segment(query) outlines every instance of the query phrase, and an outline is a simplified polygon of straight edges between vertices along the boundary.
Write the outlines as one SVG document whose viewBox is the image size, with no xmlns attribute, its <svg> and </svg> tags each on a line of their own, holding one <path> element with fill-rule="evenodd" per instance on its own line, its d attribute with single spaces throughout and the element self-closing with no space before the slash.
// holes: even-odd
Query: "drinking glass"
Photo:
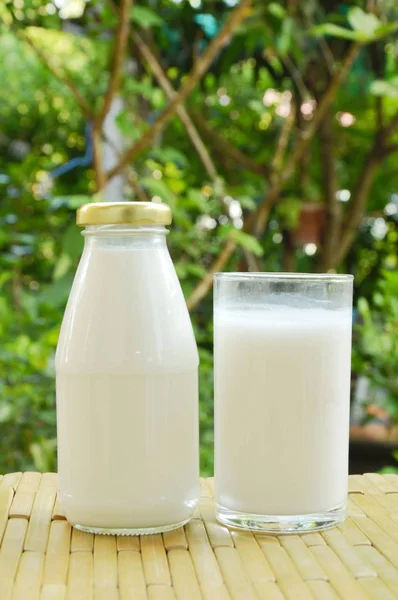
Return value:
<svg viewBox="0 0 398 600">
<path fill-rule="evenodd" d="M 248 273 L 217 273 L 215 277 L 214 336 L 215 384 L 215 480 L 216 514 L 219 521 L 233 527 L 280 533 L 292 533 L 317 530 L 335 525 L 345 518 L 348 476 L 349 408 L 353 277 L 349 275 L 328 275 Z"/>
</svg>

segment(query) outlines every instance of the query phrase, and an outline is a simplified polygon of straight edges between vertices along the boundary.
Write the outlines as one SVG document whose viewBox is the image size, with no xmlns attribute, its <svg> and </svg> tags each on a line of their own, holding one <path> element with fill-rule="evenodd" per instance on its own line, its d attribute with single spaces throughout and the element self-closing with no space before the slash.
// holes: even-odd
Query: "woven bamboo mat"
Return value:
<svg viewBox="0 0 398 600">
<path fill-rule="evenodd" d="M 0 600 L 262 600 L 331 600 L 398 599 L 398 475 L 369 474 L 350 477 L 349 519 L 339 527 L 319 533 L 276 537 L 229 530 L 215 521 L 213 509 L 213 479 L 202 480 L 202 498 L 194 519 L 185 527 L 163 535 L 135 537 L 95 536 L 70 529 L 56 498 L 57 474 L 12 473 L 0 477 Z"/>
</svg>

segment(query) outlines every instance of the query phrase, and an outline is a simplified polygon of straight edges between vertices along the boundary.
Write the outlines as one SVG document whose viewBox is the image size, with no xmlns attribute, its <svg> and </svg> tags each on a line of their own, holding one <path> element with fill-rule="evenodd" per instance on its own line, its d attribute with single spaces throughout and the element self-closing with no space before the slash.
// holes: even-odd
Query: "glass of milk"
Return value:
<svg viewBox="0 0 398 600">
<path fill-rule="evenodd" d="M 190 320 L 180 285 L 166 245 L 167 226 L 171 221 L 171 209 L 164 204 L 130 203 L 87 204 L 78 211 L 77 223 L 84 226 L 85 245 L 64 316 L 56 356 L 57 413 L 59 496 L 67 518 L 75 528 L 89 532 L 127 535 L 157 533 L 179 527 L 191 518 L 199 497 L 198 421 L 198 355 Z"/>
<path fill-rule="evenodd" d="M 345 519 L 348 473 L 349 414 L 353 276 L 349 275 L 270 274 L 264 273 L 220 273 L 215 276 L 214 353 L 215 367 L 215 479 L 216 513 L 219 521 L 230 526 L 268 532 L 289 533 L 312 531 L 335 525 Z"/>
</svg>

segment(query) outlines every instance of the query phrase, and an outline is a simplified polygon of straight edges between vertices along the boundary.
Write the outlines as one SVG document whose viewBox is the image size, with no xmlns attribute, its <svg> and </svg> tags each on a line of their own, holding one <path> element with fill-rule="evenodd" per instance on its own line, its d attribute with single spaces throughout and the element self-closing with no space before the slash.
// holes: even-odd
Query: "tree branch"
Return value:
<svg viewBox="0 0 398 600">
<path fill-rule="evenodd" d="M 331 267 L 336 253 L 339 240 L 341 217 L 341 205 L 336 196 L 338 184 L 334 154 L 333 124 L 331 111 L 328 111 L 325 116 L 319 127 L 319 133 L 321 156 L 321 171 L 324 184 L 325 196 L 324 200 L 326 211 L 326 219 L 323 237 L 322 251 L 318 263 L 318 270 L 327 272 Z"/>
<path fill-rule="evenodd" d="M 212 264 L 207 273 L 195 288 L 187 300 L 187 306 L 189 311 L 193 310 L 207 294 L 213 285 L 213 277 L 216 272 L 223 271 L 236 246 L 235 241 L 228 239 L 222 251 Z"/>
<path fill-rule="evenodd" d="M 350 69 L 357 55 L 361 45 L 355 42 L 350 47 L 345 56 L 340 70 L 335 72 L 319 103 L 311 121 L 303 133 L 301 138 L 282 172 L 272 178 L 270 189 L 262 203 L 244 222 L 244 231 L 251 232 L 254 224 L 257 235 L 261 235 L 267 222 L 273 204 L 277 201 L 284 186 L 293 174 L 297 164 L 305 153 L 319 125 L 324 118 L 334 98 L 337 91 Z M 189 301 L 190 309 L 194 308 L 209 291 L 212 284 L 212 275 L 225 267 L 236 246 L 235 242 L 228 240 L 221 254 L 213 263 L 204 279 L 200 282 L 191 295 Z"/>
<path fill-rule="evenodd" d="M 218 174 L 209 152 L 201 138 L 193 122 L 184 105 L 180 104 L 175 111 L 184 125 L 189 136 L 209 177 L 214 181 L 218 178 Z M 166 94 L 169 100 L 173 100 L 176 96 L 176 92 L 170 82 L 157 58 L 148 45 L 137 32 L 134 36 L 134 41 L 143 57 L 150 67 L 152 72 L 160 85 Z"/>
<path fill-rule="evenodd" d="M 132 4 L 132 0 L 121 0 L 120 7 L 118 11 L 118 24 L 115 35 L 115 41 L 111 61 L 110 76 L 102 107 L 95 120 L 95 128 L 101 131 L 103 122 L 111 106 L 113 98 L 118 91 L 121 73 L 130 27 L 130 15 Z"/>
<path fill-rule="evenodd" d="M 257 220 L 255 230 L 257 236 L 261 236 L 263 232 L 272 206 L 279 196 L 282 189 L 289 180 L 293 174 L 297 165 L 306 152 L 321 122 L 324 118 L 329 108 L 335 97 L 336 92 L 348 73 L 361 47 L 360 43 L 355 42 L 349 48 L 344 58 L 340 69 L 335 72 L 320 100 L 315 111 L 312 119 L 309 124 L 303 132 L 285 167 L 274 181 L 266 197 L 260 206 L 256 209 L 256 216 Z"/>
<path fill-rule="evenodd" d="M 228 20 L 218 34 L 209 45 L 204 53 L 195 64 L 191 72 L 173 99 L 159 117 L 147 131 L 142 135 L 140 139 L 129 148 L 122 156 L 120 163 L 107 173 L 108 180 L 122 171 L 128 163 L 133 161 L 150 145 L 153 140 L 164 128 L 176 112 L 178 106 L 186 100 L 210 66 L 220 51 L 225 46 L 236 29 L 249 13 L 249 9 L 251 5 L 251 0 L 242 0 L 232 11 Z"/>
<path fill-rule="evenodd" d="M 191 115 L 192 117 L 203 134 L 224 155 L 236 162 L 241 167 L 253 172 L 266 178 L 268 178 L 270 174 L 269 168 L 265 165 L 263 166 L 256 161 L 245 154 L 240 150 L 231 144 L 216 131 L 212 129 L 202 115 L 196 112 Z"/>
<path fill-rule="evenodd" d="M 373 145 L 364 162 L 356 183 L 349 208 L 345 216 L 343 229 L 341 233 L 338 252 L 336 259 L 336 264 L 342 262 L 345 258 L 351 247 L 363 217 L 370 191 L 372 186 L 379 166 L 388 155 L 398 150 L 398 145 L 389 145 L 389 139 L 395 132 L 398 128 L 398 112 L 386 126 L 379 131 L 376 136 Z"/>
<path fill-rule="evenodd" d="M 293 106 L 292 106 L 289 114 L 284 120 L 278 140 L 275 153 L 271 164 L 273 172 L 277 172 L 282 169 L 283 161 L 287 148 L 293 127 L 295 120 L 295 111 Z"/>
<path fill-rule="evenodd" d="M 344 226 L 340 236 L 338 251 L 335 257 L 335 264 L 341 263 L 346 256 L 355 238 L 359 226 L 362 220 L 367 201 L 375 176 L 378 167 L 383 158 L 379 146 L 380 140 L 376 139 L 367 157 L 364 162 L 356 183 L 352 196 L 351 204 L 344 218 Z"/>
<path fill-rule="evenodd" d="M 49 59 L 42 50 L 39 49 L 26 33 L 14 28 L 13 31 L 20 39 L 29 45 L 43 65 L 54 77 L 68 88 L 72 94 L 87 120 L 93 120 L 94 116 L 93 111 L 76 85 L 67 73 L 60 73 L 51 63 Z"/>
<path fill-rule="evenodd" d="M 383 134 L 384 140 L 388 141 L 389 138 L 395 133 L 398 128 L 398 112 L 391 120 L 389 124 L 383 129 Z"/>
</svg>

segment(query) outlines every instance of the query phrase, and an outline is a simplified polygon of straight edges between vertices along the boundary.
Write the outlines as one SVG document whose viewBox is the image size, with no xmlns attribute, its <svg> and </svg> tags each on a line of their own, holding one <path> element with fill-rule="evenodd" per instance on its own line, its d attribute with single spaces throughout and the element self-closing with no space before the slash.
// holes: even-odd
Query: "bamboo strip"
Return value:
<svg viewBox="0 0 398 600">
<path fill-rule="evenodd" d="M 377 578 L 358 578 L 358 581 L 365 591 L 367 596 L 375 600 L 397 600 L 396 595 L 395 597 L 381 579 Z"/>
<path fill-rule="evenodd" d="M 365 492 L 363 484 L 363 477 L 359 475 L 352 475 L 349 477 L 348 484 L 348 488 L 349 494 L 353 494 L 357 493 L 364 494 Z"/>
<path fill-rule="evenodd" d="M 371 484 L 371 482 L 364 478 L 366 482 L 364 489 L 367 491 L 363 499 L 360 495 L 357 499 L 353 498 L 355 503 L 360 506 L 364 498 L 369 500 L 374 503 L 377 509 L 376 501 L 383 507 L 386 512 L 392 515 L 398 516 L 398 504 L 393 498 L 395 494 L 384 494 L 377 488 Z M 398 492 L 396 495 L 398 496 Z"/>
<path fill-rule="evenodd" d="M 223 583 L 223 578 L 218 564 L 208 539 L 203 523 L 197 520 L 192 520 L 185 527 L 189 548 L 196 574 L 201 585 L 212 586 L 218 585 Z"/>
<path fill-rule="evenodd" d="M 117 550 L 120 551 L 129 550 L 140 551 L 140 540 L 139 536 L 117 536 L 116 540 L 117 544 Z"/>
<path fill-rule="evenodd" d="M 398 544 L 398 525 L 379 504 L 375 499 L 369 496 L 358 496 L 355 501 L 365 513 L 369 517 L 378 525 Z"/>
<path fill-rule="evenodd" d="M 396 492 L 398 492 L 398 475 L 396 474 L 384 474 L 383 477 L 392 487 L 394 487 Z"/>
<path fill-rule="evenodd" d="M 245 568 L 251 580 L 257 589 L 257 585 L 266 582 L 275 582 L 275 576 L 267 560 L 261 550 L 252 533 L 248 532 L 243 532 L 233 531 L 231 533 L 236 549 Z"/>
<path fill-rule="evenodd" d="M 261 548 L 264 546 L 270 547 L 271 546 L 280 547 L 280 543 L 277 537 L 275 536 L 263 534 L 256 534 L 258 533 L 254 534 L 257 541 Z"/>
<path fill-rule="evenodd" d="M 44 585 L 41 591 L 40 600 L 65 600 L 66 596 L 66 586 L 57 584 Z"/>
<path fill-rule="evenodd" d="M 34 472 L 27 472 L 22 475 L 13 500 L 9 513 L 9 517 L 22 517 L 29 518 L 35 497 L 41 478 L 41 474 Z"/>
<path fill-rule="evenodd" d="M 43 584 L 66 584 L 69 561 L 69 553 L 71 537 L 71 526 L 65 521 L 61 520 L 51 522 L 49 540 L 46 552 L 46 558 L 44 568 Z"/>
<path fill-rule="evenodd" d="M 366 497 L 371 496 L 371 499 L 375 500 L 382 505 L 385 510 L 391 515 L 398 516 L 398 490 L 394 490 L 394 487 L 380 475 L 375 473 L 367 473 L 362 478 L 362 484 Z M 359 506 L 360 504 L 360 498 L 359 500 Z"/>
<path fill-rule="evenodd" d="M 365 514 L 353 500 L 353 499 L 356 495 L 352 494 L 349 498 L 347 504 L 347 515 L 349 518 L 358 517 L 366 517 L 366 515 Z"/>
<path fill-rule="evenodd" d="M 298 572 L 304 581 L 311 580 L 327 580 L 327 576 L 308 548 L 298 535 L 293 535 L 291 536 L 281 537 L 281 545 L 286 550 L 294 564 Z"/>
<path fill-rule="evenodd" d="M 195 507 L 194 512 L 192 516 L 191 520 L 196 520 L 194 519 L 201 520 L 200 506 L 199 502 Z"/>
<path fill-rule="evenodd" d="M 398 570 L 374 547 L 365 546 L 363 547 L 357 548 L 357 551 L 364 561 L 366 561 L 375 568 L 376 571 L 379 578 L 383 580 L 389 588 L 395 595 L 398 599 Z"/>
<path fill-rule="evenodd" d="M 268 581 L 263 581 L 265 582 L 260 582 L 255 585 L 256 594 L 260 600 L 284 600 L 285 597 L 276 583 Z"/>
<path fill-rule="evenodd" d="M 205 497 L 209 498 L 213 498 L 213 491 L 212 489 L 205 478 L 200 478 L 200 494 L 201 498 L 205 498 Z"/>
<path fill-rule="evenodd" d="M 349 544 L 342 534 L 336 527 L 332 529 L 323 532 L 323 536 L 329 546 L 341 560 L 344 565 L 352 574 L 355 578 L 364 577 L 376 577 L 376 572 L 363 562 L 353 546 Z"/>
<path fill-rule="evenodd" d="M 88 552 L 73 552 L 70 557 L 70 562 L 68 575 L 67 594 L 67 600 L 92 600 L 93 596 L 93 554 Z"/>
<path fill-rule="evenodd" d="M 105 587 L 103 588 L 95 588 L 94 591 L 94 600 L 119 600 L 118 588 L 114 587 Z M 135 596 L 134 599 L 135 600 Z"/>
<path fill-rule="evenodd" d="M 133 598 L 136 600 L 146 600 L 147 598 L 146 586 L 143 569 L 142 561 L 140 553 L 134 550 L 126 550 L 118 554 L 118 577 L 120 596 L 120 600 L 129 600 Z"/>
<path fill-rule="evenodd" d="M 22 472 L 14 472 L 16 473 L 11 473 L 4 475 L 1 482 L 0 483 L 0 489 L 8 488 L 12 488 L 14 494 L 18 486 L 20 480 L 22 476 Z"/>
<path fill-rule="evenodd" d="M 317 600 L 339 600 L 339 597 L 329 582 L 318 580 L 312 580 L 307 582 L 307 585 L 313 596 Z"/>
<path fill-rule="evenodd" d="M 363 476 L 383 494 L 396 493 L 398 492 L 398 489 L 387 479 L 381 475 L 376 473 L 367 473 Z"/>
<path fill-rule="evenodd" d="M 11 505 L 13 497 L 13 489 L 10 487 L 4 487 L 0 489 L 0 544 L 1 542 L 7 525 L 8 519 L 8 515 L 9 509 Z"/>
<path fill-rule="evenodd" d="M 363 518 L 353 519 L 359 527 L 371 541 L 373 545 L 380 552 L 396 567 L 398 567 L 398 546 L 393 541 L 378 525 L 368 518 L 364 519 Z"/>
<path fill-rule="evenodd" d="M 344 522 L 338 525 L 338 528 L 345 537 L 350 544 L 354 546 L 371 545 L 371 541 L 364 534 L 359 528 L 352 520 L 351 518 L 347 518 Z"/>
<path fill-rule="evenodd" d="M 25 550 L 37 551 L 44 553 L 47 545 L 52 514 L 56 494 L 57 484 L 57 475 L 52 473 L 43 474 L 37 491 L 32 510 L 25 542 Z"/>
<path fill-rule="evenodd" d="M 200 585 L 201 591 L 203 596 L 205 600 L 231 600 L 231 597 L 229 593 L 227 588 L 224 583 L 220 584 L 205 583 Z"/>
<path fill-rule="evenodd" d="M 171 580 L 165 549 L 163 545 L 163 540 L 161 534 L 155 534 L 157 535 L 146 536 L 142 536 L 141 541 L 141 551 L 144 569 L 145 578 L 147 585 L 155 584 L 166 585 L 171 585 Z"/>
<path fill-rule="evenodd" d="M 215 478 L 213 477 L 209 477 L 205 479 L 212 493 L 213 498 L 214 496 L 214 488 Z"/>
<path fill-rule="evenodd" d="M 58 494 L 57 494 L 52 514 L 52 519 L 55 520 L 62 519 L 66 519 L 66 517 L 63 509 L 61 506 L 59 499 Z"/>
<path fill-rule="evenodd" d="M 216 521 L 213 498 L 202 498 L 200 504 L 200 510 L 202 519 L 205 523 L 206 530 L 211 544 L 213 548 L 222 546 L 233 547 L 233 543 L 229 529 Z"/>
<path fill-rule="evenodd" d="M 326 542 L 318 532 L 316 532 L 312 533 L 302 534 L 300 537 L 302 540 L 308 547 L 321 545 L 326 545 Z"/>
<path fill-rule="evenodd" d="M 370 496 L 379 495 L 384 495 L 370 480 L 370 479 L 363 475 L 351 475 L 350 478 L 351 482 L 354 481 L 354 483 L 360 487 L 364 495 L 372 495 Z"/>
<path fill-rule="evenodd" d="M 262 550 L 269 562 L 276 576 L 277 581 L 281 590 L 288 600 L 311 600 L 312 596 L 307 587 L 297 572 L 296 568 L 285 549 L 274 544 L 265 543 L 261 545 Z M 318 545 L 312 548 L 319 548 Z"/>
<path fill-rule="evenodd" d="M 163 542 L 165 547 L 167 551 L 173 549 L 188 549 L 188 543 L 183 526 L 179 528 L 168 532 L 163 533 Z"/>
<path fill-rule="evenodd" d="M 214 550 L 223 575 L 226 585 L 233 600 L 256 600 L 256 593 L 253 586 L 241 561 L 238 553 L 235 548 L 219 547 Z"/>
<path fill-rule="evenodd" d="M 93 553 L 94 561 L 94 587 L 101 587 L 106 586 L 113 587 L 117 587 L 117 557 L 116 536 L 107 536 L 99 535 L 94 537 L 94 549 Z"/>
<path fill-rule="evenodd" d="M 24 552 L 21 557 L 13 591 L 12 600 L 38 600 L 40 594 L 41 582 L 44 560 L 44 556 L 42 553 L 30 552 Z"/>
<path fill-rule="evenodd" d="M 202 597 L 199 586 L 193 566 L 191 558 L 188 551 L 183 549 L 173 549 L 168 552 L 168 557 L 173 584 L 173 587 L 177 600 L 185 600 L 187 597 L 190 600 L 201 600 Z"/>
<path fill-rule="evenodd" d="M 365 600 L 369 597 L 364 592 L 362 588 L 336 555 L 330 547 L 311 547 L 311 551 L 326 573 L 331 584 L 343 600 Z"/>
<path fill-rule="evenodd" d="M 176 600 L 174 592 L 172 588 L 166 585 L 148 585 L 148 600 Z"/>
<path fill-rule="evenodd" d="M 72 527 L 71 545 L 70 550 L 72 552 L 84 551 L 85 552 L 92 552 L 94 545 L 94 535 L 90 533 L 83 532 Z"/>
<path fill-rule="evenodd" d="M 28 523 L 26 519 L 20 519 L 16 518 L 8 521 L 0 551 L 0 596 L 1 600 L 8 600 L 11 596 L 12 587 L 22 552 Z"/>
</svg>

